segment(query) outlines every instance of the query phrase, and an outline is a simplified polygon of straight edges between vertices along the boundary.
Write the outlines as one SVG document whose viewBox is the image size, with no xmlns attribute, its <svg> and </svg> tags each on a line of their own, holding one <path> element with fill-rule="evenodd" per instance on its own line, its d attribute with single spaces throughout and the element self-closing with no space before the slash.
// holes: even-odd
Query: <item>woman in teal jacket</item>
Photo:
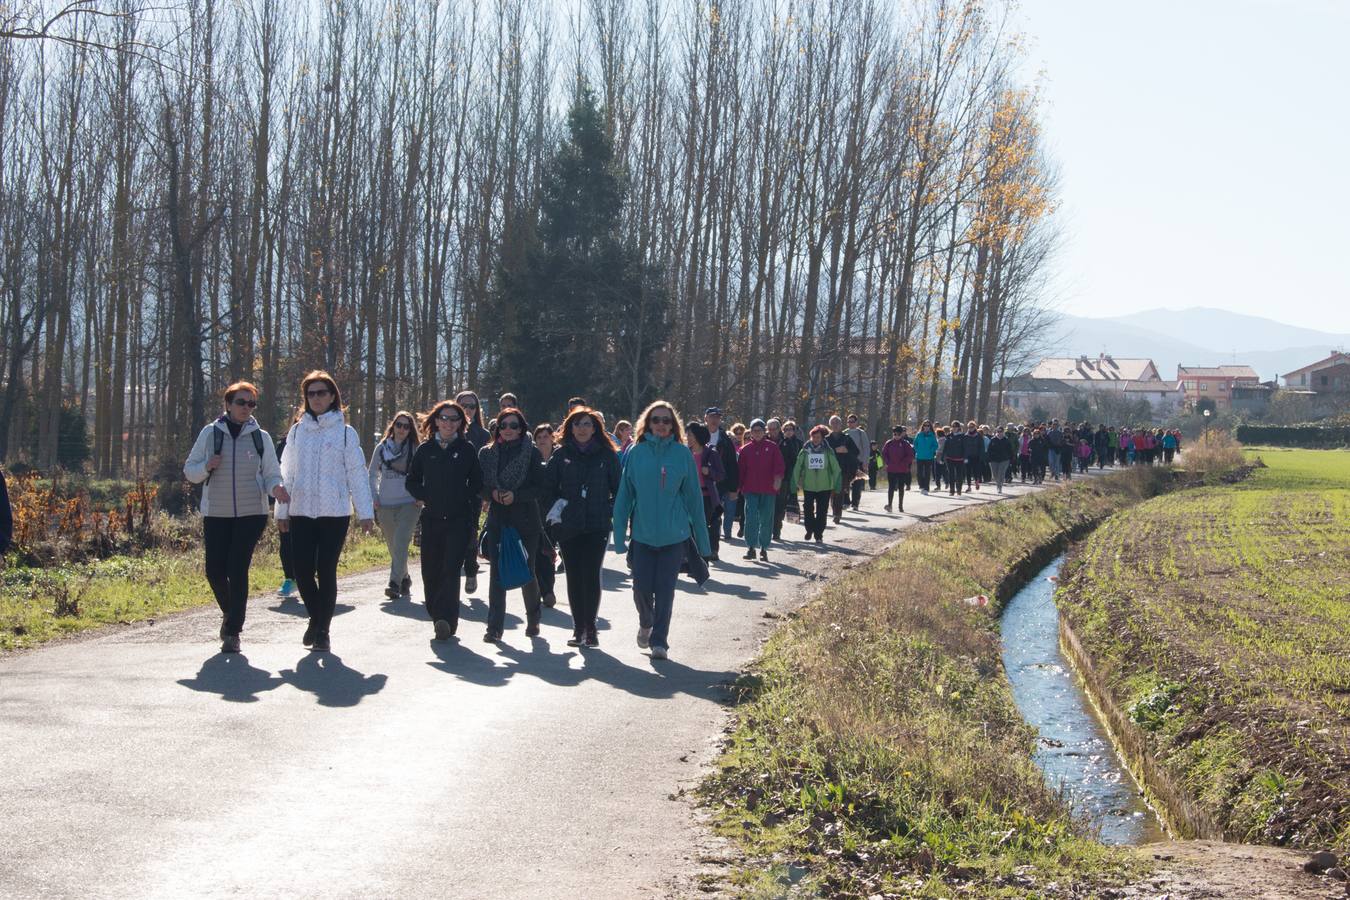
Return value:
<svg viewBox="0 0 1350 900">
<path fill-rule="evenodd" d="M 933 473 L 934 463 L 938 450 L 938 440 L 932 424 L 931 420 L 924 420 L 919 431 L 915 436 L 913 443 L 919 485 L 922 493 L 928 494 L 930 480 Z"/>
<path fill-rule="evenodd" d="M 616 552 L 626 553 L 631 523 L 633 596 L 640 620 L 637 642 L 640 648 L 650 646 L 652 659 L 667 659 L 675 585 L 688 540 L 692 537 L 701 556 L 711 556 L 697 469 L 692 453 L 684 444 L 678 415 L 672 404 L 656 400 L 641 415 L 632 447 L 629 451 L 614 506 L 614 539 Z"/>
</svg>

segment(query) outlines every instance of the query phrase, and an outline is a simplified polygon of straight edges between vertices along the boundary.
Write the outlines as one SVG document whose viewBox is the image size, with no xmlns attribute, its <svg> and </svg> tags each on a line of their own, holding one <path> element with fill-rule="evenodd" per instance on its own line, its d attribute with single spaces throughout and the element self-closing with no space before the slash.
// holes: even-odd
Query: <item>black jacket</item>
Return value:
<svg viewBox="0 0 1350 900">
<path fill-rule="evenodd" d="M 832 451 L 842 447 L 846 452 L 837 455 L 845 488 L 857 471 L 861 461 L 861 448 L 857 447 L 852 438 L 845 431 L 827 433 L 825 441 Z"/>
<path fill-rule="evenodd" d="M 481 450 L 490 441 L 490 434 L 487 429 L 476 422 L 470 422 L 465 430 L 465 435 L 476 450 Z"/>
<path fill-rule="evenodd" d="M 739 477 L 738 456 L 731 435 L 722 428 L 719 432 L 719 437 L 714 447 L 722 463 L 724 471 L 724 478 L 718 482 L 719 491 L 724 494 L 739 491 L 740 481 Z"/>
<path fill-rule="evenodd" d="M 422 517 L 444 520 L 454 520 L 462 517 L 466 523 L 476 524 L 481 502 L 482 475 L 477 452 L 466 438 L 458 436 L 444 448 L 434 438 L 419 444 L 409 464 L 405 487 L 413 497 L 424 504 Z"/>
<path fill-rule="evenodd" d="M 12 511 L 4 475 L 0 471 L 0 554 L 4 553 L 10 546 L 13 532 Z"/>
<path fill-rule="evenodd" d="M 1048 439 L 1044 436 L 1037 436 L 1032 438 L 1029 442 L 1030 459 L 1033 465 L 1038 466 L 1044 466 L 1047 464 L 1050 447 Z"/>
<path fill-rule="evenodd" d="M 782 439 L 779 444 L 785 466 L 785 472 L 789 474 L 784 478 L 784 484 L 789 481 L 798 457 L 804 445 L 802 439 L 795 437 Z"/>
<path fill-rule="evenodd" d="M 1011 441 L 1005 435 L 999 434 L 991 437 L 988 449 L 988 462 L 996 462 L 1011 461 L 1014 455 L 1014 449 Z"/>
<path fill-rule="evenodd" d="M 978 465 L 984 456 L 985 452 L 984 438 L 982 434 L 977 431 L 966 432 L 965 439 L 965 454 L 967 462 Z"/>
<path fill-rule="evenodd" d="M 540 505 L 546 512 L 559 499 L 567 501 L 562 513 L 561 523 L 553 528 L 559 541 L 583 534 L 607 534 L 612 528 L 614 500 L 621 480 L 622 470 L 617 454 L 601 448 L 583 454 L 575 445 L 568 443 L 556 450 L 545 470 L 545 501 Z"/>
<path fill-rule="evenodd" d="M 527 442 L 519 451 L 532 455 L 524 481 L 513 492 L 513 503 L 508 506 L 492 501 L 488 488 L 484 484 L 481 489 L 482 498 L 491 502 L 484 527 L 487 532 L 495 537 L 502 525 L 510 525 L 523 537 L 543 533 L 543 519 L 539 509 L 539 502 L 545 497 L 545 473 L 542 458 L 537 448 Z M 480 466 L 486 463 L 480 454 Z"/>
<path fill-rule="evenodd" d="M 952 460 L 959 460 L 963 461 L 967 459 L 967 453 L 966 436 L 963 434 L 958 435 L 954 434 L 949 434 L 946 439 L 943 450 L 943 455 L 945 459 Z"/>
</svg>

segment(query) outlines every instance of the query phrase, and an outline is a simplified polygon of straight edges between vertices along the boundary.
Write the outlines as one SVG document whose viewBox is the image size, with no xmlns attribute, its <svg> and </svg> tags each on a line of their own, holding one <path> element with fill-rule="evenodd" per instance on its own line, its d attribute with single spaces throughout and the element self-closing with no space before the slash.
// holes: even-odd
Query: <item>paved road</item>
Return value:
<svg viewBox="0 0 1350 900">
<path fill-rule="evenodd" d="M 864 510 L 827 531 L 827 549 L 796 543 L 775 551 L 772 565 L 741 561 L 742 543 L 732 542 L 704 590 L 683 579 L 676 600 L 670 661 L 654 661 L 635 646 L 636 617 L 622 560 L 608 557 L 599 650 L 569 649 L 564 578 L 558 580 L 559 607 L 546 611 L 541 638 L 525 639 L 519 593 L 510 596 L 507 638 L 499 647 L 481 643 L 486 606 L 476 599 L 454 642 L 437 644 L 420 604 L 384 601 L 382 572 L 343 581 L 330 654 L 309 654 L 299 643 L 305 625 L 301 604 L 269 597 L 253 600 L 241 655 L 219 655 L 215 608 L 0 658 L 0 897 L 626 897 L 687 895 L 709 840 L 679 788 L 692 786 L 725 721 L 726 686 L 773 625 L 772 614 L 800 603 L 825 578 L 878 552 L 923 517 L 994 498 L 985 490 L 975 500 L 911 494 L 908 514 L 885 514 L 882 493 L 865 494 Z"/>
</svg>

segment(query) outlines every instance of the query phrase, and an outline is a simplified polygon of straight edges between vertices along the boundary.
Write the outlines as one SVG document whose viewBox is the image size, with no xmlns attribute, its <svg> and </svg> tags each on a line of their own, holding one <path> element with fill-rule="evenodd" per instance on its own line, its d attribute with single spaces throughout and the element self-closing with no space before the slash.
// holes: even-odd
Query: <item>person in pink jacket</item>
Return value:
<svg viewBox="0 0 1350 900">
<path fill-rule="evenodd" d="M 763 419 L 752 420 L 749 432 L 750 439 L 739 448 L 737 462 L 740 480 L 739 490 L 745 512 L 745 538 L 747 545 L 746 559 L 754 559 L 757 545 L 760 560 L 767 561 L 767 550 L 772 536 L 775 501 L 785 473 L 785 465 L 778 445 L 766 439 L 767 427 Z"/>
<path fill-rule="evenodd" d="M 898 493 L 898 509 L 903 512 L 903 500 L 905 491 L 910 487 L 910 474 L 915 458 L 915 450 L 907 436 L 905 427 L 901 425 L 893 426 L 893 435 L 882 448 L 882 458 L 886 469 L 888 481 L 888 499 L 885 508 L 887 512 L 891 512 L 894 499 Z"/>
</svg>

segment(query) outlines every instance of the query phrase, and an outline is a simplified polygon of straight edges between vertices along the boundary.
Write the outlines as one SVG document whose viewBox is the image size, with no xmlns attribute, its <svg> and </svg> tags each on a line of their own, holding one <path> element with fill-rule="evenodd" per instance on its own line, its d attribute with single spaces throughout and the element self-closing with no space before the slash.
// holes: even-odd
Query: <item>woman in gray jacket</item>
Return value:
<svg viewBox="0 0 1350 900">
<path fill-rule="evenodd" d="M 418 439 L 414 416 L 410 412 L 399 410 L 388 425 L 384 437 L 374 448 L 368 466 L 370 485 L 377 520 L 391 558 L 391 572 L 385 595 L 392 600 L 410 596 L 411 581 L 407 567 L 409 548 L 421 509 L 406 488 L 408 468 L 418 444 Z"/>
<path fill-rule="evenodd" d="M 223 617 L 219 633 L 222 653 L 239 652 L 249 587 L 248 574 L 254 549 L 267 524 L 269 495 L 284 503 L 290 499 L 284 486 L 272 438 L 260 428 L 252 414 L 257 405 L 258 390 L 249 382 L 235 382 L 224 392 L 225 413 L 201 431 L 184 466 L 184 475 L 191 483 L 204 484 L 200 509 L 203 518 L 206 576 Z"/>
</svg>

